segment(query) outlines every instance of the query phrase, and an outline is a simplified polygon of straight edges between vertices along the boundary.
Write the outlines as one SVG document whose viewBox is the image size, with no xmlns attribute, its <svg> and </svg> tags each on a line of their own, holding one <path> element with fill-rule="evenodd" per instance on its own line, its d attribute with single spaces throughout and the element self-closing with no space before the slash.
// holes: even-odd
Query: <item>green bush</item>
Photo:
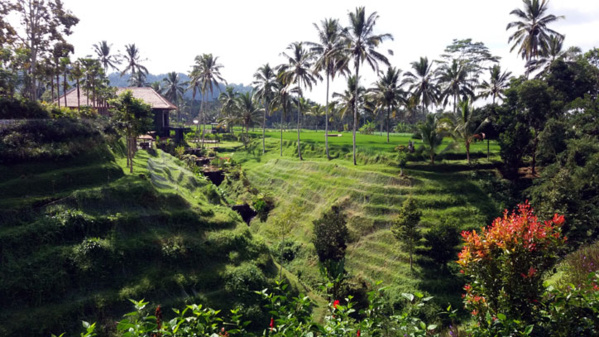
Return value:
<svg viewBox="0 0 599 337">
<path fill-rule="evenodd" d="M 42 104 L 36 101 L 6 97 L 0 96 L 0 119 L 45 119 L 50 118 L 49 112 L 44 108 Z"/>
</svg>

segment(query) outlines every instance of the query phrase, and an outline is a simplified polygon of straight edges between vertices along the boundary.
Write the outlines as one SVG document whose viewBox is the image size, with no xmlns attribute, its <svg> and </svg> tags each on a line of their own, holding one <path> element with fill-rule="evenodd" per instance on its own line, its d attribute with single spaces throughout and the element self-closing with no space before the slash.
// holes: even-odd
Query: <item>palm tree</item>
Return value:
<svg viewBox="0 0 599 337">
<path fill-rule="evenodd" d="M 429 61 L 427 57 L 420 57 L 419 61 L 412 62 L 411 66 L 414 72 L 405 72 L 405 83 L 409 84 L 409 90 L 413 96 L 418 97 L 423 111 L 427 111 L 429 105 L 437 102 L 440 95 L 440 91 L 434 77 L 435 73 L 433 70 L 433 63 Z"/>
<path fill-rule="evenodd" d="M 487 118 L 491 117 L 491 118 L 495 115 L 496 103 L 496 98 L 503 99 L 504 96 L 503 93 L 508 87 L 511 76 L 511 72 L 507 71 L 502 72 L 500 65 L 495 65 L 489 69 L 489 83 L 485 80 L 477 87 L 480 91 L 479 96 L 486 98 L 490 96 L 492 97 L 492 113 L 487 116 Z M 490 155 L 490 138 L 487 137 L 487 158 L 489 161 Z"/>
<path fill-rule="evenodd" d="M 161 89 L 162 93 L 165 97 L 176 105 L 182 99 L 186 89 L 185 87 L 187 83 L 181 83 L 179 75 L 175 72 L 171 72 L 166 74 L 168 75 L 162 79 L 164 85 Z M 181 123 L 180 112 L 180 108 L 178 111 L 178 122 Z"/>
<path fill-rule="evenodd" d="M 145 87 L 149 84 L 146 81 L 147 75 L 140 71 L 132 74 L 128 81 L 129 85 L 133 87 Z"/>
<path fill-rule="evenodd" d="M 537 58 L 547 53 L 548 48 L 548 44 L 551 34 L 562 37 L 562 35 L 548 28 L 547 25 L 558 20 L 564 18 L 564 16 L 556 16 L 552 14 L 544 15 L 548 8 L 549 0 L 523 0 L 525 10 L 515 9 L 510 12 L 511 15 L 515 15 L 520 21 L 515 21 L 508 24 L 506 30 L 514 28 L 517 30 L 508 38 L 508 43 L 514 41 L 510 51 L 519 47 L 518 53 L 527 61 Z"/>
<path fill-rule="evenodd" d="M 481 91 L 479 96 L 486 98 L 490 96 L 492 97 L 492 104 L 495 105 L 497 97 L 498 98 L 502 99 L 504 90 L 508 87 L 511 76 L 511 72 L 507 71 L 501 72 L 501 68 L 500 65 L 495 65 L 489 69 L 489 81 L 484 80 L 478 87 Z"/>
<path fill-rule="evenodd" d="M 126 66 L 121 73 L 121 77 L 130 70 L 132 76 L 135 76 L 136 73 L 141 73 L 148 74 L 148 69 L 139 62 L 143 61 L 140 58 L 139 50 L 134 44 L 130 44 L 125 46 L 126 50 L 126 55 L 123 56 L 126 62 Z"/>
<path fill-rule="evenodd" d="M 327 109 L 325 106 L 318 104 L 314 104 L 310 106 L 310 107 L 306 112 L 306 114 L 313 117 L 315 121 L 315 129 L 317 133 L 318 131 L 318 126 L 320 119 L 321 116 L 323 116 L 327 115 L 327 119 L 328 118 Z"/>
<path fill-rule="evenodd" d="M 325 122 L 325 149 L 327 157 L 330 161 L 328 142 L 328 126 L 329 104 L 329 91 L 330 79 L 333 79 L 337 73 L 348 73 L 346 56 L 343 52 L 343 41 L 342 37 L 344 32 L 337 19 L 326 19 L 321 22 L 321 27 L 314 23 L 315 28 L 317 29 L 319 41 L 315 43 L 311 42 L 308 43 L 316 57 L 315 67 L 315 71 L 320 72 L 324 71 L 326 75 L 326 99 Z"/>
<path fill-rule="evenodd" d="M 571 47 L 566 50 L 563 50 L 563 44 L 564 38 L 556 35 L 550 35 L 548 43 L 548 48 L 546 54 L 537 59 L 528 61 L 526 65 L 527 73 L 534 72 L 540 70 L 540 72 L 534 77 L 540 78 L 549 73 L 551 65 L 557 60 L 562 60 L 571 61 L 575 60 L 578 55 L 580 55 L 581 51 L 579 47 Z"/>
<path fill-rule="evenodd" d="M 298 156 L 300 160 L 304 160 L 301 155 L 300 132 L 302 108 L 299 103 L 303 97 L 303 92 L 302 87 L 305 87 L 311 90 L 313 85 L 320 76 L 312 72 L 311 69 L 314 58 L 312 53 L 304 48 L 302 42 L 295 42 L 290 44 L 287 48 L 291 52 L 288 54 L 284 52 L 281 54 L 288 60 L 288 64 L 284 64 L 279 67 L 283 71 L 278 75 L 282 77 L 284 82 L 289 89 L 291 86 L 295 86 L 289 90 L 295 90 L 297 93 L 299 98 L 297 107 L 298 109 L 297 128 L 298 142 Z"/>
<path fill-rule="evenodd" d="M 80 59 L 74 63 L 69 75 L 69 78 L 76 83 L 77 97 L 77 101 L 78 105 L 77 106 L 79 112 L 80 110 L 80 82 L 82 78 L 83 80 L 84 74 Z"/>
<path fill-rule="evenodd" d="M 453 112 L 457 113 L 458 102 L 460 101 L 461 96 L 464 100 L 468 97 L 474 97 L 474 89 L 476 85 L 476 80 L 468 75 L 469 73 L 463 63 L 455 59 L 454 58 L 449 66 L 449 64 L 445 64 L 441 67 L 438 80 L 440 84 L 444 86 L 442 94 L 444 98 L 444 105 L 447 104 L 449 96 L 453 96 Z"/>
<path fill-rule="evenodd" d="M 352 114 L 354 111 L 356 106 L 359 106 L 363 99 L 363 94 L 365 91 L 364 87 L 357 87 L 357 81 L 354 75 L 348 77 L 347 85 L 347 89 L 342 93 L 333 93 L 333 98 L 337 98 L 337 106 L 340 116 L 341 121 L 348 115 Z"/>
<path fill-rule="evenodd" d="M 459 114 L 454 114 L 451 123 L 453 128 L 452 132 L 452 136 L 456 139 L 464 142 L 466 151 L 468 164 L 470 164 L 470 146 L 476 137 L 474 137 L 489 121 L 489 119 L 485 119 L 476 126 L 476 119 L 473 115 L 473 109 L 469 103 L 469 100 L 460 101 Z"/>
<path fill-rule="evenodd" d="M 427 114 L 425 123 L 419 123 L 417 127 L 417 131 L 420 135 L 426 152 L 428 153 L 431 163 L 434 164 L 434 160 L 437 153 L 437 149 L 441 146 L 444 137 L 446 133 L 442 126 L 442 114 Z"/>
<path fill-rule="evenodd" d="M 69 86 L 67 79 L 68 76 L 71 70 L 71 61 L 69 56 L 64 57 L 60 58 L 60 69 L 62 70 L 63 80 L 63 87 L 64 105 L 66 108 L 67 104 L 67 90 Z"/>
<path fill-rule="evenodd" d="M 98 57 L 98 59 L 102 65 L 106 74 L 108 74 L 108 69 L 111 68 L 118 72 L 118 69 L 116 65 L 120 64 L 121 62 L 116 55 L 111 55 L 110 53 L 112 45 L 107 43 L 108 42 L 104 40 L 95 45 L 94 43 L 93 47 L 95 52 Z"/>
<path fill-rule="evenodd" d="M 359 79 L 359 73 L 360 65 L 365 61 L 370 65 L 373 70 L 378 71 L 378 61 L 389 65 L 388 59 L 383 55 L 375 50 L 385 39 L 393 39 L 392 34 L 373 34 L 374 27 L 379 16 L 376 12 L 371 13 L 367 18 L 364 7 L 357 7 L 355 12 L 349 12 L 350 25 L 344 35 L 345 50 L 349 58 L 354 60 L 356 84 L 354 97 L 358 97 Z M 358 105 L 354 104 L 354 111 L 353 140 L 353 160 L 355 166 L 356 164 L 356 134 L 358 114 Z"/>
<path fill-rule="evenodd" d="M 220 93 L 218 99 L 221 104 L 221 119 L 225 120 L 227 124 L 228 129 L 234 130 L 230 127 L 238 122 L 237 114 L 236 113 L 235 104 L 238 94 L 232 86 L 226 86 L 225 91 Z"/>
<path fill-rule="evenodd" d="M 275 94 L 274 98 L 272 102 L 272 111 L 281 110 L 280 129 L 280 156 L 282 156 L 283 140 L 283 129 L 284 119 L 287 115 L 287 112 L 291 110 L 291 93 L 295 91 L 294 88 L 288 86 L 283 75 L 284 71 L 279 65 L 275 86 Z"/>
<path fill-rule="evenodd" d="M 249 128 L 255 121 L 259 116 L 261 112 L 261 107 L 260 109 L 255 98 L 254 92 L 246 92 L 246 93 L 238 95 L 235 101 L 235 107 L 239 113 L 239 116 L 243 124 L 245 131 L 244 143 L 247 148 L 249 141 Z"/>
<path fill-rule="evenodd" d="M 262 123 L 262 141 L 263 155 L 265 152 L 265 131 L 266 117 L 269 112 L 269 106 L 270 106 L 275 94 L 276 82 L 276 74 L 273 68 L 267 63 L 265 65 L 261 66 L 258 70 L 254 75 L 255 80 L 253 84 L 256 90 L 256 97 L 262 101 L 264 106 L 264 111 Z"/>
<path fill-rule="evenodd" d="M 404 100 L 404 92 L 400 87 L 404 84 L 399 82 L 401 71 L 394 67 L 389 67 L 386 73 L 381 73 L 379 78 L 375 85 L 375 87 L 369 90 L 372 94 L 375 104 L 382 106 L 387 108 L 386 119 L 387 140 L 388 144 L 390 142 L 389 137 L 390 115 L 392 110 L 400 105 Z"/>
<path fill-rule="evenodd" d="M 202 95 L 202 102 L 200 112 L 200 122 L 202 125 L 202 135 L 201 146 L 204 147 L 204 142 L 205 122 L 203 119 L 205 112 L 206 92 L 209 91 L 211 96 L 213 95 L 215 85 L 219 90 L 219 85 L 222 81 L 226 85 L 227 83 L 221 75 L 220 70 L 224 65 L 217 63 L 218 57 L 215 57 L 211 54 L 196 55 L 195 64 L 190 77 L 192 78 L 191 82 L 195 95 L 195 89 L 199 84 Z"/>
</svg>

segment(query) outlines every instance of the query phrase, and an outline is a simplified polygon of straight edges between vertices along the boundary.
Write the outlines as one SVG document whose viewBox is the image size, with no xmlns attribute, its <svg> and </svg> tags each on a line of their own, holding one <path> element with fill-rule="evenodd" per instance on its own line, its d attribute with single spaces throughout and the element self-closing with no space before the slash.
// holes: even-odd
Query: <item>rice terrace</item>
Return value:
<svg viewBox="0 0 599 337">
<path fill-rule="evenodd" d="M 0 336 L 461 336 L 599 336 L 599 49 L 588 33 L 599 29 L 599 5 L 583 1 L 513 0 L 497 3 L 432 1 L 425 4 L 384 1 L 325 3 L 308 0 L 301 4 L 233 1 L 226 3 L 144 2 L 85 2 L 70 0 L 5 0 L 0 6 Z"/>
</svg>

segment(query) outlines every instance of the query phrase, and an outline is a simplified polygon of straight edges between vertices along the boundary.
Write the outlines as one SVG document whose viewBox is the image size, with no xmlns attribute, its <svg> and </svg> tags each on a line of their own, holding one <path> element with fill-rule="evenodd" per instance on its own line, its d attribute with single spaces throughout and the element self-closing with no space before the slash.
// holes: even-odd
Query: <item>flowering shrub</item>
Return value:
<svg viewBox="0 0 599 337">
<path fill-rule="evenodd" d="M 564 217 L 556 214 L 552 220 L 541 221 L 535 216 L 532 207 L 527 203 L 518 205 L 518 209 L 510 214 L 506 210 L 503 217 L 497 219 L 487 228 L 482 228 L 480 235 L 477 231 L 463 232 L 464 247 L 460 253 L 458 263 L 462 268 L 462 272 L 472 279 L 472 283 L 465 285 L 465 306 L 481 322 L 485 322 L 488 316 L 495 317 L 500 312 L 512 318 L 530 322 L 539 308 L 539 301 L 543 292 L 542 277 L 545 271 L 552 267 L 557 257 L 557 253 L 567 239 L 561 235 L 561 226 L 564 222 Z"/>
</svg>

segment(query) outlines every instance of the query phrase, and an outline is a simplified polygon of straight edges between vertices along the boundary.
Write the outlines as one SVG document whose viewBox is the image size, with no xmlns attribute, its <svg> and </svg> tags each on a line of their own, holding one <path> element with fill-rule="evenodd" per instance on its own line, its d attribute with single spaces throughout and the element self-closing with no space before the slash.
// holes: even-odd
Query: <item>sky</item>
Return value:
<svg viewBox="0 0 599 337">
<path fill-rule="evenodd" d="M 315 25 L 326 18 L 337 18 L 343 26 L 348 25 L 348 13 L 359 6 L 365 6 L 367 15 L 376 10 L 379 16 L 375 28 L 376 33 L 391 33 L 395 39 L 381 44 L 381 51 L 393 50 L 394 55 L 389 57 L 391 65 L 409 72 L 411 62 L 417 61 L 422 55 L 435 60 L 453 40 L 470 38 L 475 42 L 483 42 L 493 54 L 501 57 L 501 66 L 515 74 L 523 73 L 524 61 L 515 53 L 509 51 L 507 24 L 517 18 L 509 14 L 513 9 L 522 8 L 522 0 L 420 0 L 372 0 L 366 1 L 342 0 L 306 0 L 293 2 L 285 0 L 211 0 L 105 0 L 101 1 L 79 0 L 63 0 L 66 7 L 81 20 L 67 40 L 75 46 L 75 57 L 93 56 L 93 44 L 106 40 L 115 51 L 124 52 L 126 44 L 135 43 L 150 73 L 161 74 L 173 71 L 189 73 L 196 55 L 212 53 L 223 66 L 221 73 L 229 83 L 250 85 L 257 69 L 266 63 L 273 66 L 286 62 L 281 55 L 290 43 L 297 41 L 317 41 Z M 599 0 L 550 0 L 549 13 L 567 17 L 549 27 L 565 35 L 565 47 L 578 46 L 584 51 L 599 46 Z M 325 102 L 325 83 L 320 83 L 306 96 L 320 103 Z M 377 79 L 371 68 L 361 72 L 361 83 L 368 87 Z M 333 85 L 332 91 L 342 91 L 346 86 L 344 78 L 338 78 Z"/>
</svg>

